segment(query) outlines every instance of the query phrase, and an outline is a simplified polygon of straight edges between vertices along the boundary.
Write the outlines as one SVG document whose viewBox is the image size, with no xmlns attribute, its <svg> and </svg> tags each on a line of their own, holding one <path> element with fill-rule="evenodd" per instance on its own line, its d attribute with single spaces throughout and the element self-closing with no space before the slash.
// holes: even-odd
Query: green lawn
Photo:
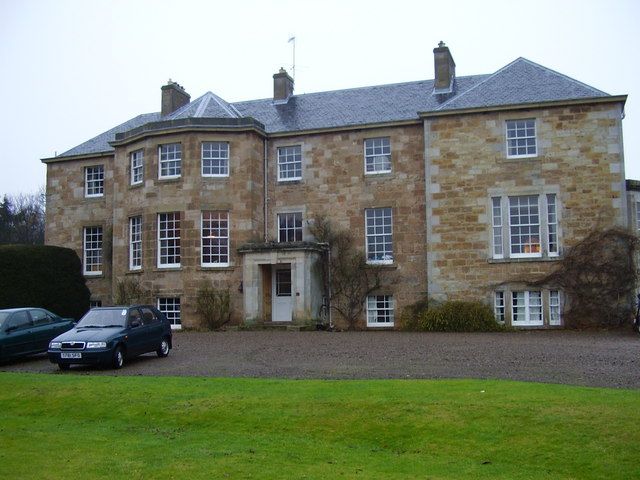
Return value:
<svg viewBox="0 0 640 480">
<path fill-rule="evenodd" d="M 154 377 L 111 377 L 70 374 L 50 375 L 0 373 L 0 479 L 75 479 L 108 478 L 145 479 L 292 478 L 457 479 L 476 478 L 532 479 L 640 478 L 640 391 L 591 388 L 499 381 L 465 380 L 429 381 L 306 381 Z"/>
</svg>

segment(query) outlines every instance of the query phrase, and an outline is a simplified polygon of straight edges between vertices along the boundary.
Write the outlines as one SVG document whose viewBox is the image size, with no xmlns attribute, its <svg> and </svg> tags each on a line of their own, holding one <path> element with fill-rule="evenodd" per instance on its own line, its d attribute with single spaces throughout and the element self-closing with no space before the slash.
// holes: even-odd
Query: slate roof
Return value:
<svg viewBox="0 0 640 480">
<path fill-rule="evenodd" d="M 159 112 L 140 115 L 86 142 L 63 153 L 59 157 L 82 155 L 114 151 L 109 142 L 114 140 L 115 135 L 154 121 L 193 118 L 234 118 L 251 117 L 263 124 L 267 133 L 277 133 L 394 122 L 419 119 L 419 113 L 439 112 L 601 97 L 609 96 L 608 94 L 523 58 L 519 58 L 491 75 L 457 77 L 453 95 L 433 95 L 434 80 L 430 80 L 294 95 L 285 103 L 274 103 L 272 98 L 229 103 L 210 91 L 165 117 L 161 117 Z"/>
</svg>

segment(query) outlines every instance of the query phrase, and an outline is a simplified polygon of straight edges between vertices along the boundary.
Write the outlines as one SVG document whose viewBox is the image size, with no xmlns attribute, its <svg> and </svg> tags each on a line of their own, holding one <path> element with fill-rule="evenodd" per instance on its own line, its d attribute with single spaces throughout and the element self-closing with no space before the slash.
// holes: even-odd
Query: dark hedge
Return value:
<svg viewBox="0 0 640 480">
<path fill-rule="evenodd" d="M 79 319 L 89 308 L 90 293 L 81 270 L 81 262 L 74 250 L 60 247 L 37 245 L 0 245 L 0 309 L 22 307 L 42 307 L 64 317 Z"/>
</svg>

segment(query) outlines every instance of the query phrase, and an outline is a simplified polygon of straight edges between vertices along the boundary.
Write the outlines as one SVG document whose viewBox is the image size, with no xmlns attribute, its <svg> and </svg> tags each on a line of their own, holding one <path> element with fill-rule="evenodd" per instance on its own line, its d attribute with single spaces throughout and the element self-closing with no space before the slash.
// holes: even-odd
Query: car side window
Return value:
<svg viewBox="0 0 640 480">
<path fill-rule="evenodd" d="M 53 322 L 53 320 L 47 313 L 42 310 L 31 310 L 30 312 L 31 316 L 34 326 L 45 325 Z"/>
<path fill-rule="evenodd" d="M 128 325 L 130 326 L 135 322 L 136 322 L 140 325 L 142 324 L 140 311 L 137 309 L 132 309 L 129 314 L 129 318 Z"/>
<path fill-rule="evenodd" d="M 143 322 L 144 325 L 149 325 L 156 322 L 158 320 L 153 312 L 153 311 L 148 308 L 143 307 L 141 310 L 142 310 L 142 314 Z"/>
<path fill-rule="evenodd" d="M 31 326 L 31 321 L 27 312 L 25 311 L 21 311 L 19 312 L 15 312 L 12 316 L 7 323 L 7 329 L 12 328 L 15 330 L 26 328 Z"/>
</svg>

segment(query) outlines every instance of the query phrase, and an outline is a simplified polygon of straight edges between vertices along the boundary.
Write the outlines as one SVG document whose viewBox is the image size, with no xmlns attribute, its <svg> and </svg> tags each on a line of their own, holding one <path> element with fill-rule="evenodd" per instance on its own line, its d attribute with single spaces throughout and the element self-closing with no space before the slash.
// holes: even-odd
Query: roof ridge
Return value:
<svg viewBox="0 0 640 480">
<path fill-rule="evenodd" d="M 208 105 L 211 98 L 209 94 L 212 92 L 206 92 L 202 97 L 203 97 L 203 99 L 200 103 L 194 115 L 196 117 L 200 117 L 205 110 Z"/>
<path fill-rule="evenodd" d="M 234 107 L 233 111 L 231 108 L 231 104 L 225 100 L 213 93 L 209 91 L 210 92 L 206 92 L 211 95 L 213 98 L 218 104 L 221 107 L 230 115 L 234 117 L 240 118 L 241 116 Z"/>
<path fill-rule="evenodd" d="M 338 92 L 344 92 L 383 87 L 390 87 L 423 83 L 432 82 L 436 79 L 422 79 L 424 80 L 419 80 L 372 85 L 340 89 L 328 90 L 316 92 L 311 92 L 292 95 L 291 98 L 311 95 L 328 94 Z M 229 103 L 231 106 L 248 103 L 263 101 L 272 101 L 273 99 L 269 97 L 256 99 L 244 100 Z M 477 74 L 475 75 L 468 75 L 457 77 L 458 79 L 462 79 L 487 76 L 489 74 Z"/>
</svg>

